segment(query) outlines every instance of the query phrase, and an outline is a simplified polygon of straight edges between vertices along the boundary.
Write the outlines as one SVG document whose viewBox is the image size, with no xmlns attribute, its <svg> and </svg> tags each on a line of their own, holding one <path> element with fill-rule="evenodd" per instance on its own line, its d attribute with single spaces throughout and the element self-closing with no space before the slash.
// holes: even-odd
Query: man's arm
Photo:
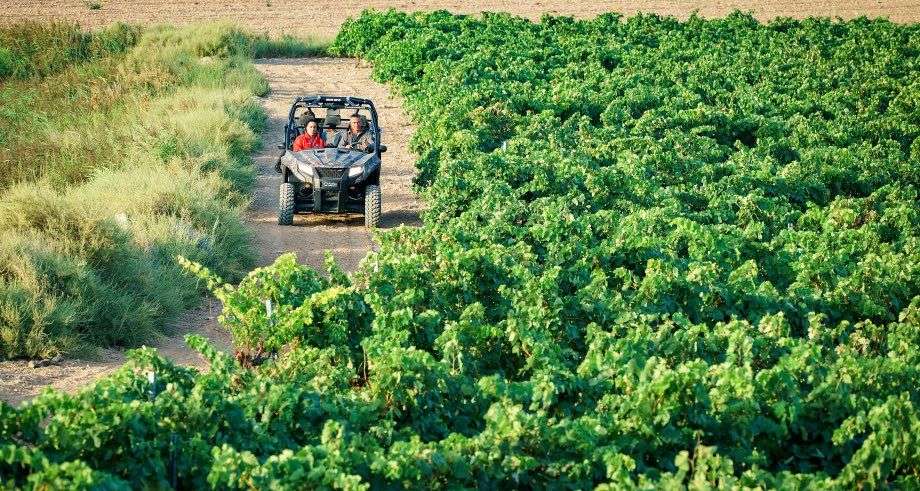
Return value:
<svg viewBox="0 0 920 491">
<path fill-rule="evenodd" d="M 370 153 L 375 151 L 376 147 L 374 139 L 372 135 L 368 131 L 362 138 L 360 144 L 360 149 L 365 152 Z"/>
<path fill-rule="evenodd" d="M 347 129 L 345 132 L 341 133 L 338 139 L 338 145 L 337 143 L 338 148 L 351 148 L 351 136 Z"/>
</svg>

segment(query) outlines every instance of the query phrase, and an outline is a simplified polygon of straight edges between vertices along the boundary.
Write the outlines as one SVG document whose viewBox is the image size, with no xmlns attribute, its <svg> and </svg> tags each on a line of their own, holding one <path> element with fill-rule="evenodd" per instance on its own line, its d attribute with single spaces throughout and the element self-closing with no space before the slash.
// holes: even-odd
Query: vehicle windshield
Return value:
<svg viewBox="0 0 920 491">
<path fill-rule="evenodd" d="M 347 106 L 336 108 L 331 108 L 312 106 L 302 106 L 296 109 L 294 116 L 294 120 L 298 128 L 302 131 L 304 122 L 304 115 L 308 110 L 312 113 L 318 124 L 319 128 L 326 132 L 333 131 L 342 131 L 349 129 L 349 120 L 352 115 L 357 113 L 364 118 L 368 126 L 368 130 L 372 128 L 373 123 L 370 110 L 364 107 L 359 107 Z"/>
</svg>

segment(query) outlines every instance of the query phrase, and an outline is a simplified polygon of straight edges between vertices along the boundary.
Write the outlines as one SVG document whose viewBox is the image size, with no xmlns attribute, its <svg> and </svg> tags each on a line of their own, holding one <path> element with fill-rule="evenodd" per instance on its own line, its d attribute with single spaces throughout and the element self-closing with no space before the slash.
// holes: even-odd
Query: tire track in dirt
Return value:
<svg viewBox="0 0 920 491">
<path fill-rule="evenodd" d="M 258 60 L 255 64 L 271 85 L 271 92 L 260 101 L 267 114 L 267 126 L 262 135 L 263 147 L 253 157 L 257 172 L 252 202 L 245 218 L 253 233 L 253 244 L 259 254 L 257 266 L 269 264 L 281 253 L 295 252 L 300 262 L 322 270 L 325 250 L 330 250 L 346 271 L 352 271 L 373 246 L 372 237 L 364 227 L 362 216 L 296 216 L 294 226 L 277 226 L 277 201 L 280 176 L 273 169 L 279 152 L 277 148 L 293 97 L 310 93 L 324 93 L 332 95 L 352 95 L 372 99 L 377 107 L 383 133 L 380 140 L 389 147 L 383 157 L 381 183 L 383 197 L 381 227 L 388 228 L 404 224 L 418 226 L 421 203 L 411 189 L 415 158 L 408 150 L 408 143 L 414 129 L 402 108 L 402 101 L 390 94 L 386 87 L 370 79 L 370 67 L 351 59 L 310 58 Z M 0 400 L 16 405 L 34 397 L 46 386 L 71 393 L 117 370 L 125 361 L 124 350 L 105 349 L 98 360 L 65 360 L 61 364 L 31 369 L 25 360 L 0 362 Z M 175 334 L 165 337 L 152 344 L 166 357 L 183 365 L 207 370 L 207 363 L 183 342 L 186 333 L 202 334 L 223 351 L 232 352 L 231 336 L 216 323 L 220 303 L 207 297 L 200 306 L 185 313 L 172 327 Z"/>
</svg>

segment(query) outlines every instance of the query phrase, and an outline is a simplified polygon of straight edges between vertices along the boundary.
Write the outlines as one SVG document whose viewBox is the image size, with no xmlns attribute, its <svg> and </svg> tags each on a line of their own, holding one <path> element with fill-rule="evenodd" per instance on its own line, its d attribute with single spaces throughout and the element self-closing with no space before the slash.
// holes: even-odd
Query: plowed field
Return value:
<svg viewBox="0 0 920 491">
<path fill-rule="evenodd" d="M 314 0 L 299 2 L 284 2 L 275 0 L 242 1 L 220 0 L 68 0 L 53 2 L 41 2 L 34 0 L 8 0 L 0 11 L 0 22 L 53 19 L 74 20 L 86 27 L 96 27 L 119 21 L 145 24 L 158 23 L 180 23 L 224 19 L 234 21 L 252 29 L 272 33 L 289 33 L 327 39 L 334 37 L 345 19 L 356 15 L 366 8 L 382 9 L 393 8 L 409 11 L 444 9 L 459 13 L 478 13 L 484 11 L 507 11 L 527 18 L 538 19 L 545 14 L 593 17 L 604 12 L 616 11 L 628 14 L 643 11 L 685 18 L 695 11 L 704 17 L 721 16 L 736 9 L 753 12 L 759 19 L 766 20 L 780 16 L 797 17 L 820 16 L 850 18 L 865 15 L 871 17 L 887 17 L 896 22 L 920 22 L 920 1 L 910 0 L 881 1 L 877 0 L 830 1 L 826 0 L 794 1 L 722 0 L 716 1 L 694 0 L 618 0 L 594 2 L 550 1 L 533 2 L 489 0 L 459 1 L 431 0 L 388 0 L 348 1 Z"/>
</svg>

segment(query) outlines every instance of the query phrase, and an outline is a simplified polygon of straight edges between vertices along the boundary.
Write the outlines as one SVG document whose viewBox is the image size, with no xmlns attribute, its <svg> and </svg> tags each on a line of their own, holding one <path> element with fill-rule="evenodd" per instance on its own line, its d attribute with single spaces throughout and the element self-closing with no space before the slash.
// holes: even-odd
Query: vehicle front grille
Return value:
<svg viewBox="0 0 920 491">
<path fill-rule="evenodd" d="M 347 169 L 341 168 L 315 167 L 315 169 L 321 179 L 340 179 L 345 173 Z"/>
</svg>

